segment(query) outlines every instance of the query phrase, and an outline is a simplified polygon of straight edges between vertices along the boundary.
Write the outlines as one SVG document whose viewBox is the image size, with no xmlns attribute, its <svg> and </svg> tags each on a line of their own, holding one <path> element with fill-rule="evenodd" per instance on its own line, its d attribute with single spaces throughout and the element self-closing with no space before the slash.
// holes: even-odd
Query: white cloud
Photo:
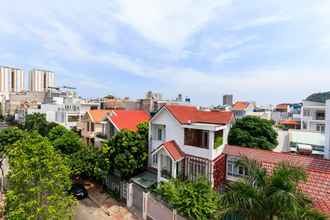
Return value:
<svg viewBox="0 0 330 220">
<path fill-rule="evenodd" d="M 216 14 L 219 15 L 220 9 L 231 4 L 231 0 L 170 0 L 166 1 L 160 0 L 141 0 L 137 1 L 125 0 L 117 0 L 118 8 L 117 17 L 123 22 L 131 26 L 140 33 L 147 39 L 151 40 L 165 47 L 184 47 L 188 38 L 205 26 L 208 22 L 214 18 Z"/>
<path fill-rule="evenodd" d="M 238 25 L 234 26 L 229 29 L 233 30 L 238 31 L 249 28 L 253 28 L 277 23 L 286 22 L 290 20 L 290 17 L 278 15 L 274 15 L 272 16 L 268 16 L 253 18 L 253 19 L 249 21 L 245 21 L 245 22 Z"/>
</svg>

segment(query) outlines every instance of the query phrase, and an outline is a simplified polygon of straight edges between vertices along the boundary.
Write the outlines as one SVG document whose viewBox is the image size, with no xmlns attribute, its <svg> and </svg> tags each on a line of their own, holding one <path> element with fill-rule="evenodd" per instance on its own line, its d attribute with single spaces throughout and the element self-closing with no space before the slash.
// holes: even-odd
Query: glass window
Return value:
<svg viewBox="0 0 330 220">
<path fill-rule="evenodd" d="M 171 178 L 172 174 L 171 176 L 172 170 L 172 162 L 171 158 L 166 155 L 161 154 L 161 176 L 164 178 Z"/>
<path fill-rule="evenodd" d="M 208 149 L 209 145 L 209 132 L 205 130 L 195 129 L 185 128 L 184 133 L 184 144 L 186 145 L 193 146 L 197 147 L 204 148 Z"/>
<path fill-rule="evenodd" d="M 157 168 L 158 155 L 156 154 L 155 153 L 152 157 L 152 166 L 155 168 Z"/>
<path fill-rule="evenodd" d="M 244 176 L 248 174 L 248 170 L 243 167 L 239 166 L 237 166 L 235 165 L 237 160 L 239 159 L 237 158 L 230 158 L 229 160 L 228 158 L 227 165 L 227 175 L 233 176 L 235 177 L 239 177 Z"/>
<path fill-rule="evenodd" d="M 159 141 L 163 140 L 163 132 L 161 128 L 158 128 L 157 131 L 157 140 L 161 140 Z"/>
<path fill-rule="evenodd" d="M 194 159 L 190 159 L 188 163 L 189 172 L 188 170 L 188 172 L 190 181 L 191 180 L 195 180 L 200 177 L 204 177 L 203 176 L 207 177 L 208 173 L 207 172 L 207 162 Z"/>
</svg>

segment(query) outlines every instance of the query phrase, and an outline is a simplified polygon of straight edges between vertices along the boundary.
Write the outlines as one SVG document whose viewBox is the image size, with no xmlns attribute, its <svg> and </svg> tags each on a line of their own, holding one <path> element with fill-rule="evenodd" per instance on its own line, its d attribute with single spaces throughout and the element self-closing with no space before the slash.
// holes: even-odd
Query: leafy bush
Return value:
<svg viewBox="0 0 330 220">
<path fill-rule="evenodd" d="M 177 179 L 173 179 L 167 182 L 162 182 L 159 186 L 154 192 L 159 195 L 172 207 L 176 209 L 179 213 L 188 218 L 191 219 L 201 220 L 216 219 L 219 207 L 219 197 L 218 193 L 213 190 L 209 182 L 205 178 L 201 178 L 194 182 L 192 181 L 184 181 Z"/>
</svg>

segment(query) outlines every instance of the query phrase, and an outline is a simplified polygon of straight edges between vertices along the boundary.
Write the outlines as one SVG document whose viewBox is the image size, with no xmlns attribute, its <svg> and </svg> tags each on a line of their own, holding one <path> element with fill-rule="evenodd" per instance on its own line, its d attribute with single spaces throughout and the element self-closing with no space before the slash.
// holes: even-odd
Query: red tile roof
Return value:
<svg viewBox="0 0 330 220">
<path fill-rule="evenodd" d="M 195 106 L 191 106 L 179 105 L 167 104 L 169 105 L 165 105 L 165 108 L 182 124 L 200 123 L 219 124 L 223 125 L 228 124 L 233 120 L 233 114 L 232 112 L 218 111 L 202 111 L 198 110 Z"/>
<path fill-rule="evenodd" d="M 307 183 L 301 183 L 300 186 L 301 190 L 309 195 L 312 199 L 315 207 L 319 209 L 326 214 L 330 214 L 330 160 L 320 159 L 312 157 L 283 153 L 280 153 L 269 151 L 235 146 L 227 145 L 224 150 L 225 154 L 233 156 L 239 156 L 244 155 L 251 159 L 261 162 L 262 166 L 266 168 L 268 172 L 271 172 L 278 162 L 287 161 L 295 165 L 304 167 L 308 175 Z"/>
<path fill-rule="evenodd" d="M 296 126 L 300 125 L 300 122 L 299 122 L 295 120 L 283 120 L 279 122 L 281 125 L 292 125 Z"/>
<path fill-rule="evenodd" d="M 232 109 L 235 110 L 244 110 L 251 104 L 248 102 L 237 101 L 234 105 L 233 103 Z"/>
<path fill-rule="evenodd" d="M 107 114 L 111 112 L 111 110 L 104 110 L 100 109 L 97 109 L 93 110 L 89 110 L 88 113 L 89 114 L 92 121 L 92 122 L 96 123 L 100 123 L 106 116 Z"/>
<path fill-rule="evenodd" d="M 164 148 L 171 156 L 173 160 L 178 161 L 184 158 L 185 155 L 181 150 L 177 144 L 174 140 L 173 140 L 166 142 L 161 145 L 160 147 L 164 147 Z"/>
<path fill-rule="evenodd" d="M 136 131 L 137 130 L 137 126 L 141 123 L 146 122 L 150 120 L 150 116 L 145 112 L 140 110 L 113 110 L 111 115 L 108 115 L 108 119 L 114 124 L 114 126 L 121 130 L 124 129 L 132 131 Z"/>
<path fill-rule="evenodd" d="M 276 105 L 275 109 L 278 110 L 287 110 L 289 105 L 291 104 L 286 103 L 282 103 L 277 105 Z"/>
</svg>

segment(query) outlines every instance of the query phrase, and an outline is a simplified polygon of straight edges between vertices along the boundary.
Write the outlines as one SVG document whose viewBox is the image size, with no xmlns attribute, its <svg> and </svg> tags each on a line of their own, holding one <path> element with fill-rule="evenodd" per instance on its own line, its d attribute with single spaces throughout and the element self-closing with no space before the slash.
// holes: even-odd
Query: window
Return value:
<svg viewBox="0 0 330 220">
<path fill-rule="evenodd" d="M 161 154 L 161 176 L 164 178 L 171 178 L 172 170 L 172 161 L 170 157 L 166 155 Z"/>
<path fill-rule="evenodd" d="M 199 178 L 200 177 L 207 177 L 208 175 L 208 171 L 207 173 L 208 168 L 208 164 L 206 161 L 195 159 L 189 159 L 188 162 L 188 176 L 190 180 L 195 180 Z"/>
<path fill-rule="evenodd" d="M 91 123 L 87 122 L 86 123 L 86 128 L 89 133 L 90 129 L 89 123 L 90 124 Z"/>
<path fill-rule="evenodd" d="M 228 158 L 227 163 L 227 174 L 231 176 L 238 177 L 244 176 L 248 174 L 248 170 L 241 166 L 236 166 L 236 163 L 239 158 Z"/>
<path fill-rule="evenodd" d="M 306 122 L 303 122 L 303 129 L 307 129 L 307 125 Z"/>
<path fill-rule="evenodd" d="M 91 132 L 94 132 L 95 126 L 95 125 L 92 121 L 91 126 L 91 130 L 90 128 Z"/>
<path fill-rule="evenodd" d="M 68 122 L 78 122 L 79 120 L 79 116 L 77 115 L 69 115 L 68 118 Z"/>
<path fill-rule="evenodd" d="M 316 129 L 318 131 L 322 133 L 326 132 L 325 131 L 325 125 L 321 124 L 317 124 Z"/>
<path fill-rule="evenodd" d="M 193 146 L 197 147 L 204 148 L 208 149 L 209 145 L 209 132 L 205 130 L 195 129 L 185 128 L 184 133 L 184 144 L 186 145 Z"/>
<path fill-rule="evenodd" d="M 163 134 L 162 136 L 163 132 L 161 128 L 158 128 L 157 131 L 157 140 L 163 140 Z"/>
<path fill-rule="evenodd" d="M 166 140 L 165 139 L 165 125 L 152 125 L 152 134 L 153 140 L 162 141 Z"/>
<path fill-rule="evenodd" d="M 158 156 L 159 155 L 155 154 L 153 155 L 152 156 L 152 166 L 155 168 L 157 168 Z"/>
<path fill-rule="evenodd" d="M 215 132 L 214 143 L 214 149 L 216 149 L 223 144 L 223 130 L 220 130 Z"/>
<path fill-rule="evenodd" d="M 304 116 L 308 116 L 306 117 L 310 116 L 310 111 L 308 110 L 304 110 Z"/>
<path fill-rule="evenodd" d="M 325 120 L 325 112 L 316 112 L 316 120 Z"/>
</svg>

